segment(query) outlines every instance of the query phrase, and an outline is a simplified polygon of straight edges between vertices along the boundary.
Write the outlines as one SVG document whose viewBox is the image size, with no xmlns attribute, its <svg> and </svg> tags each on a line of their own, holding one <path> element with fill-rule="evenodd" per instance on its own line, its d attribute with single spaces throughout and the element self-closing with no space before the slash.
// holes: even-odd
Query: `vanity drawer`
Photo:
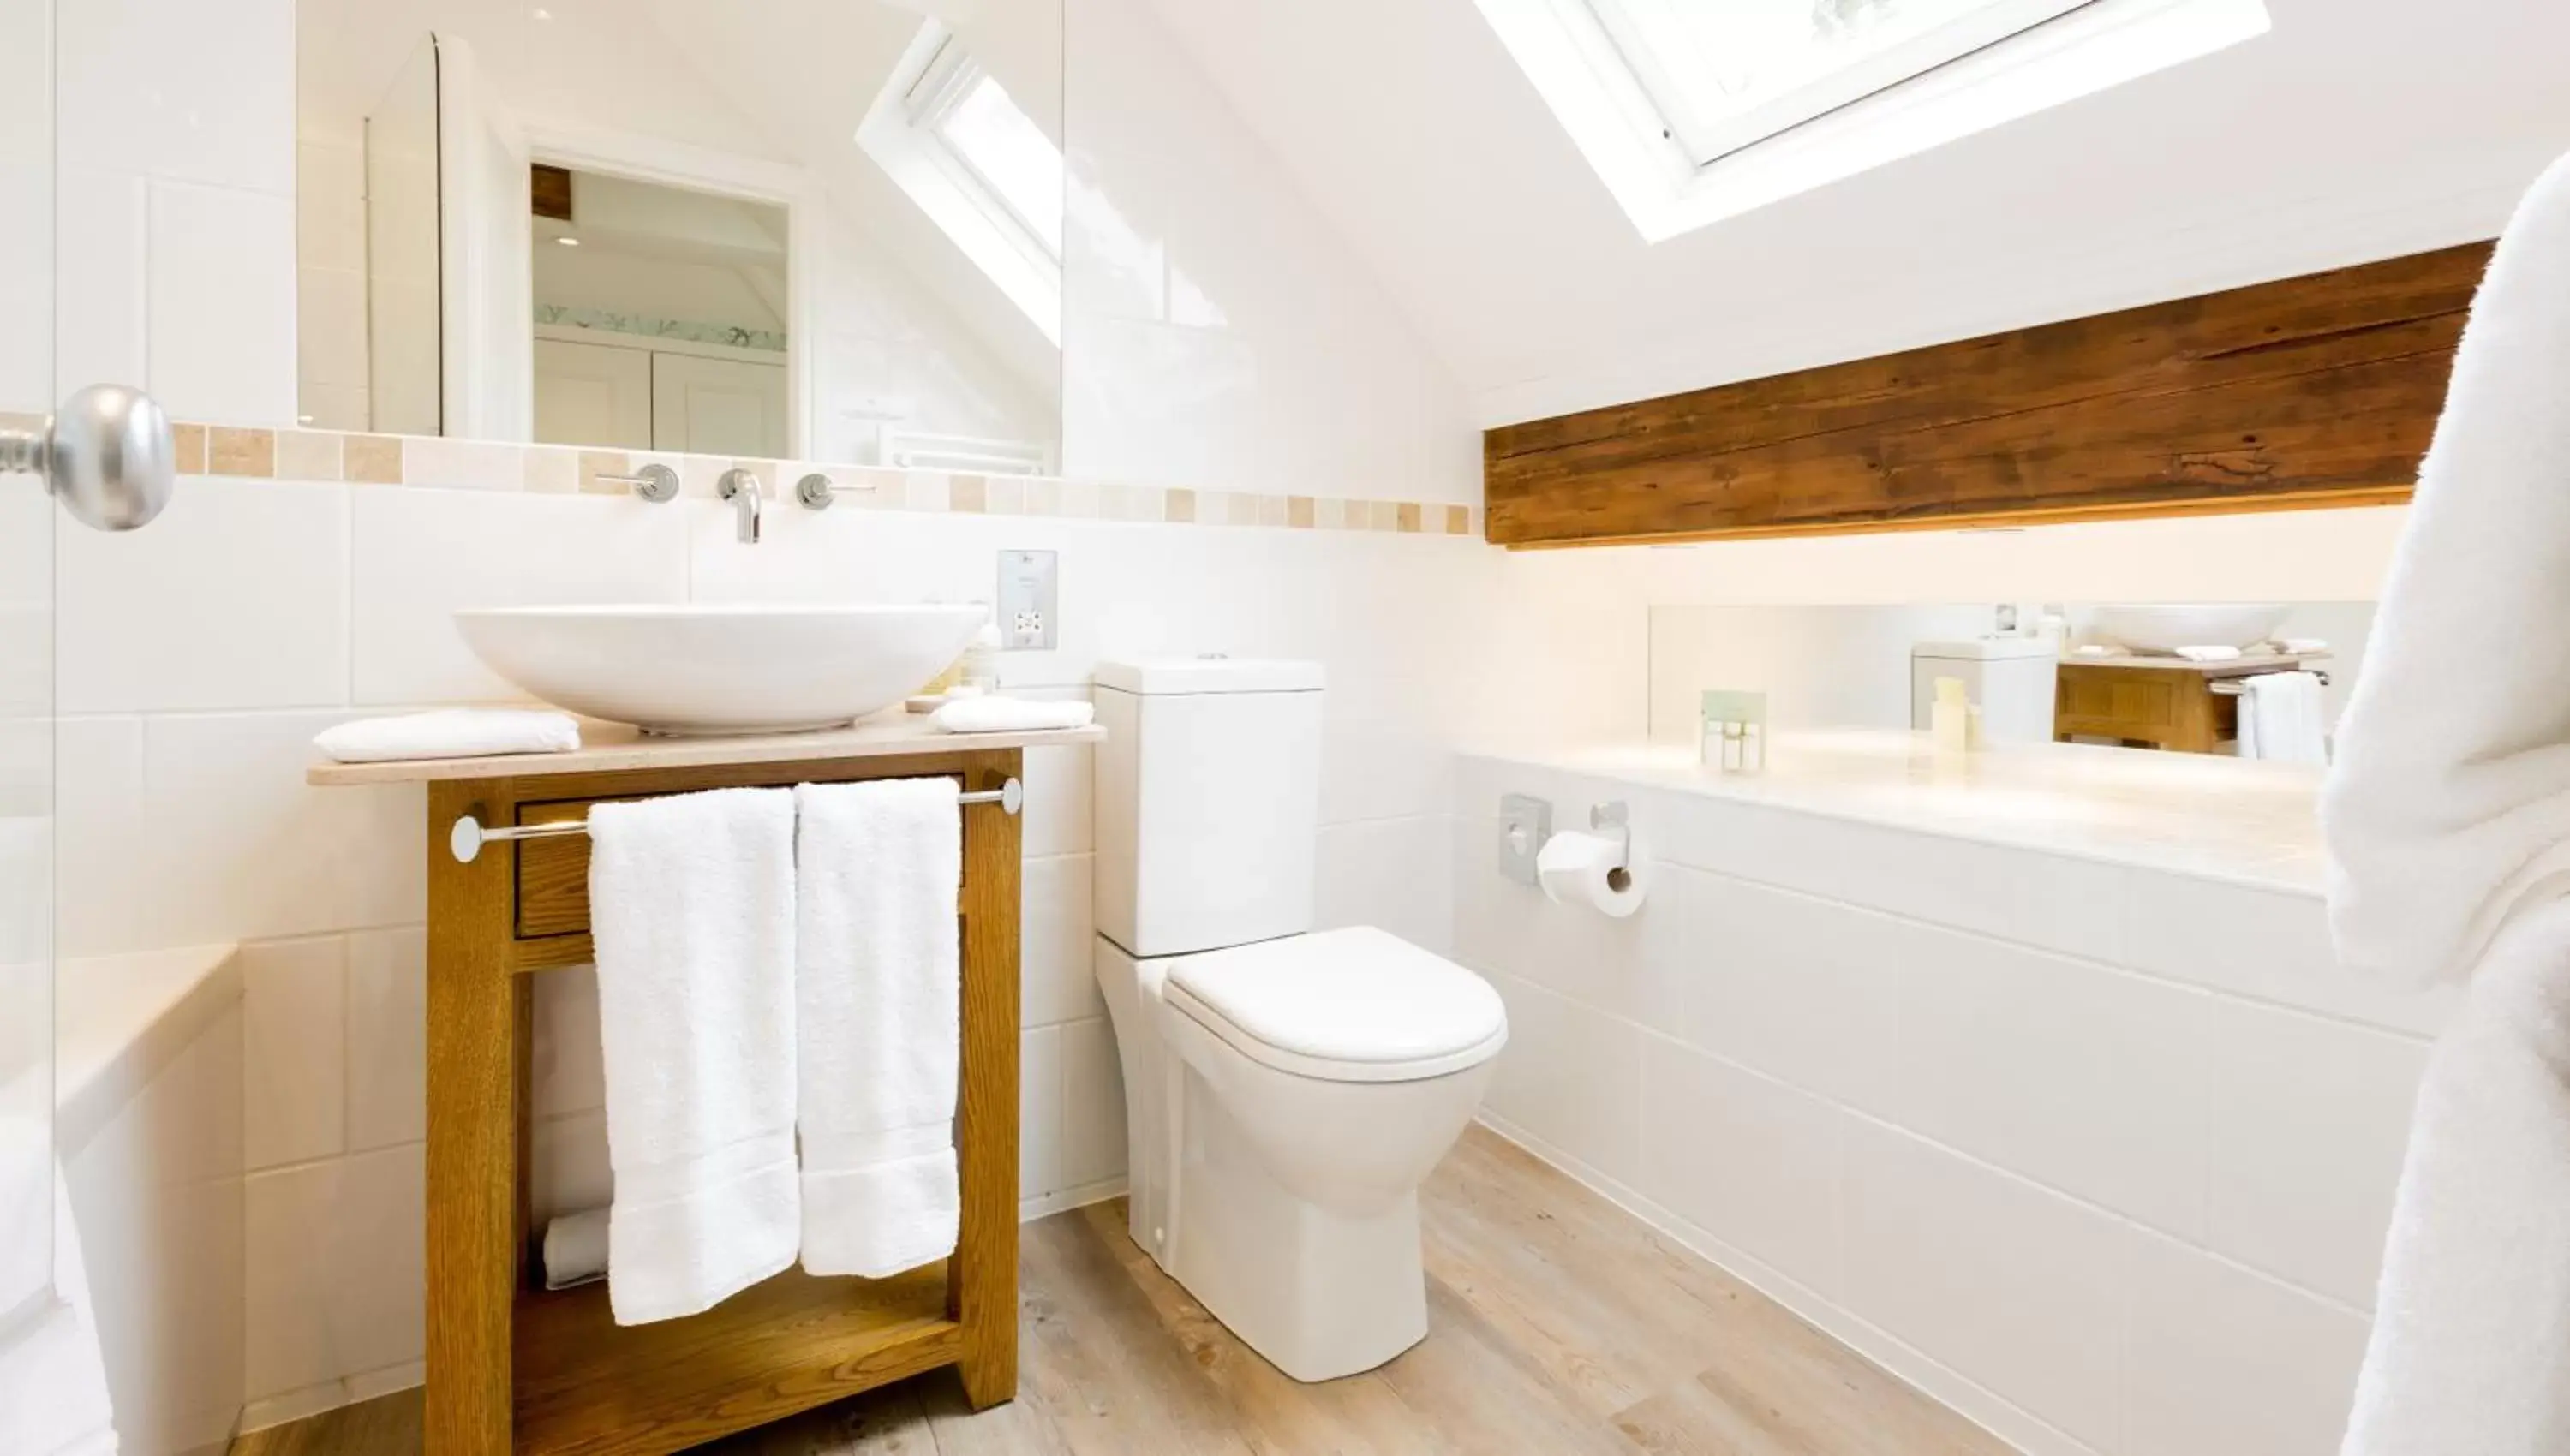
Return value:
<svg viewBox="0 0 2570 1456">
<path fill-rule="evenodd" d="M 590 842 L 584 834 L 559 838 L 522 841 L 516 845 L 516 934 L 520 939 L 587 932 L 591 926 L 589 886 Z M 525 806 L 518 817 L 521 825 L 585 819 L 590 801 Z"/>
<path fill-rule="evenodd" d="M 516 844 L 515 934 L 520 940 L 587 933 L 590 928 L 590 841 L 584 835 L 522 841 Z M 523 805 L 517 818 L 520 825 L 585 820 L 593 799 Z M 965 879 L 970 880 L 969 854 Z"/>
</svg>

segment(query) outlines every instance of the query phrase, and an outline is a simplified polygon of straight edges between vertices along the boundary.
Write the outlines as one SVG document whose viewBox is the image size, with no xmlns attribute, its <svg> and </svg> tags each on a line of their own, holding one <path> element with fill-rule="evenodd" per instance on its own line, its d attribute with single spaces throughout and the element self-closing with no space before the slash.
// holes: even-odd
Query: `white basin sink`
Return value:
<svg viewBox="0 0 2570 1456">
<path fill-rule="evenodd" d="M 2217 646 L 2246 647 L 2270 640 L 2291 611 L 2289 605 L 2273 603 L 2218 603 L 2210 604 L 2120 604 L 2099 606 L 2093 626 L 2094 634 L 2137 652 L 2171 653 L 2185 646 Z"/>
<path fill-rule="evenodd" d="M 455 620 L 471 649 L 492 669 L 536 698 L 577 713 L 673 735 L 784 732 L 842 725 L 900 701 L 956 660 L 987 616 L 977 605 L 606 605 L 517 607 L 458 611 Z"/>
</svg>

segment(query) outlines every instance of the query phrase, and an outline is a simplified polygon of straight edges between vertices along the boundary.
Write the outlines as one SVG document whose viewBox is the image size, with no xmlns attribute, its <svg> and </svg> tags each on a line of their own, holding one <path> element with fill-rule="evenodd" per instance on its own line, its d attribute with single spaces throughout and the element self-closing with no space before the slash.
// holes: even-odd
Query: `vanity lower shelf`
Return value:
<svg viewBox="0 0 2570 1456">
<path fill-rule="evenodd" d="M 853 1385 L 877 1385 L 953 1364 L 961 1351 L 965 1327 L 948 1315 L 948 1271 L 942 1262 L 881 1280 L 781 1274 L 694 1317 L 637 1326 L 615 1324 L 605 1283 L 557 1292 L 523 1291 L 515 1301 L 515 1451 L 523 1456 L 660 1456 L 842 1398 Z"/>
</svg>

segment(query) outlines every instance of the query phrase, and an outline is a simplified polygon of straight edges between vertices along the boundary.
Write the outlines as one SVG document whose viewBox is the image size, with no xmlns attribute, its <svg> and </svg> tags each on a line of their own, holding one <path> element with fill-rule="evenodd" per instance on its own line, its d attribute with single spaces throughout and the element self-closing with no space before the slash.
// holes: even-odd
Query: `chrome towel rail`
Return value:
<svg viewBox="0 0 2570 1456">
<path fill-rule="evenodd" d="M 2208 684 L 2208 690 L 2215 695 L 2230 696 L 2246 696 L 2250 690 L 2248 684 L 2254 677 L 2272 675 L 2263 671 L 2233 678 L 2215 679 Z M 2309 668 L 2284 670 L 2298 670 L 2308 672 L 2324 686 L 2331 684 L 2331 676 L 2325 671 Z"/>
<path fill-rule="evenodd" d="M 569 820 L 526 825 L 485 828 L 475 815 L 469 814 L 457 818 L 450 832 L 450 852 L 458 863 L 473 863 L 485 844 L 587 835 L 589 829 L 585 820 Z M 1011 777 L 1000 789 L 960 793 L 958 802 L 965 805 L 998 804 L 1012 817 L 1021 814 L 1025 801 L 1025 788 L 1019 778 Z"/>
</svg>

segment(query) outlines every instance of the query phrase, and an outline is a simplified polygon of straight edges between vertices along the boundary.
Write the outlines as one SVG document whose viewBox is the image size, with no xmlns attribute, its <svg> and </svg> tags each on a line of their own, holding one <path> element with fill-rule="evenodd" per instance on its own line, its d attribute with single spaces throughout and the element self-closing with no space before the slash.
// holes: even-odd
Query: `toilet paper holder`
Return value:
<svg viewBox="0 0 2570 1456">
<path fill-rule="evenodd" d="M 1550 804 L 1530 795 L 1508 794 L 1501 797 L 1499 849 L 1499 870 L 1504 877 L 1532 887 L 1538 883 L 1537 859 L 1550 834 Z M 1615 874 L 1621 875 L 1630 871 L 1632 846 L 1628 806 L 1623 800 L 1591 805 L 1589 813 L 1589 829 L 1615 846 Z"/>
<path fill-rule="evenodd" d="M 1611 801 L 1591 806 L 1589 816 L 1590 830 L 1613 843 L 1616 849 L 1616 867 L 1620 870 L 1630 869 L 1631 847 L 1628 807 L 1624 801 Z"/>
</svg>

